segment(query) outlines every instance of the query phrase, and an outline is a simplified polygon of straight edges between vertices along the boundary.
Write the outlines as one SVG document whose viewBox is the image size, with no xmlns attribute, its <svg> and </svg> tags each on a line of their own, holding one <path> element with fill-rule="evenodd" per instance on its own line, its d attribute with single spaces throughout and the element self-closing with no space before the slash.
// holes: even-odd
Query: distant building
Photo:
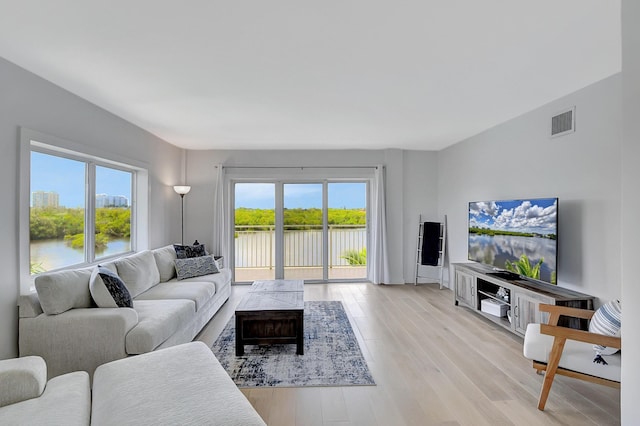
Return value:
<svg viewBox="0 0 640 426">
<path fill-rule="evenodd" d="M 40 208 L 51 207 L 55 208 L 59 207 L 59 195 L 57 192 L 49 191 L 33 191 L 32 194 L 32 206 L 35 208 Z"/>
<path fill-rule="evenodd" d="M 117 196 L 105 194 L 96 194 L 96 208 L 113 207 L 129 207 L 129 200 L 126 196 L 117 195 Z"/>
</svg>

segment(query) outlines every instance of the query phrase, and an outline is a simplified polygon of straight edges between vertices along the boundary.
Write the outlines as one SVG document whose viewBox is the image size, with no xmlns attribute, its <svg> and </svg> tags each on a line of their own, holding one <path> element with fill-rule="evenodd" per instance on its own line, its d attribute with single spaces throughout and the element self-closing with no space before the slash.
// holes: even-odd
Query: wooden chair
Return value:
<svg viewBox="0 0 640 426">
<path fill-rule="evenodd" d="M 537 370 L 537 374 L 545 374 L 537 408 L 543 411 L 556 374 L 584 380 L 620 389 L 620 370 L 621 356 L 620 352 L 614 355 L 605 357 L 609 365 L 596 364 L 592 361 L 595 355 L 592 345 L 600 345 L 608 347 L 621 349 L 621 338 L 592 333 L 585 331 L 558 326 L 558 321 L 561 316 L 566 316 L 590 320 L 595 311 L 552 305 L 540 304 L 538 310 L 549 313 L 549 320 L 547 324 L 529 324 L 525 335 L 524 350 L 525 357 L 533 361 L 533 368 Z"/>
</svg>

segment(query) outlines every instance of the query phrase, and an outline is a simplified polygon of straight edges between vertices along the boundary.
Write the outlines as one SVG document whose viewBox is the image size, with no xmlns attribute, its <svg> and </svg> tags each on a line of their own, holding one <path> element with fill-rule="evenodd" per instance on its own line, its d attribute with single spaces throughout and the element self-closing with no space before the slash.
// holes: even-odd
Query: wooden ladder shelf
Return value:
<svg viewBox="0 0 640 426">
<path fill-rule="evenodd" d="M 441 221 L 435 221 L 431 223 L 440 223 L 438 258 L 436 265 L 427 265 L 422 263 L 422 256 L 425 227 L 425 222 L 429 222 L 420 215 L 418 225 L 418 231 L 416 255 L 416 265 L 414 285 L 417 285 L 419 278 L 433 278 L 433 276 L 425 275 L 421 275 L 425 270 L 436 269 L 439 277 L 438 281 L 441 290 L 443 287 L 446 248 L 447 246 L 447 219 L 446 214 Z"/>
</svg>

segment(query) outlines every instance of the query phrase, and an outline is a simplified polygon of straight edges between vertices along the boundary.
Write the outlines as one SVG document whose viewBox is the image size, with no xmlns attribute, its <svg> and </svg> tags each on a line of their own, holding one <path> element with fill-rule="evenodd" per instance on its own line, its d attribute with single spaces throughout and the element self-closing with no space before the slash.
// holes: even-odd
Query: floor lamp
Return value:
<svg viewBox="0 0 640 426">
<path fill-rule="evenodd" d="M 181 201 L 181 244 L 184 245 L 184 195 L 188 193 L 190 191 L 191 187 L 182 185 L 178 185 L 173 187 L 174 191 L 181 196 Z"/>
</svg>

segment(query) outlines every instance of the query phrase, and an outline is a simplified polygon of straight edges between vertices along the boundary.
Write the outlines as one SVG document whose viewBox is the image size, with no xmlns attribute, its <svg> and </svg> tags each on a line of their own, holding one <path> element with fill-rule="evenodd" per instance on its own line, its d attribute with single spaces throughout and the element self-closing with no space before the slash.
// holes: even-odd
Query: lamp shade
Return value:
<svg viewBox="0 0 640 426">
<path fill-rule="evenodd" d="M 173 186 L 174 191 L 178 194 L 183 195 L 187 194 L 190 191 L 191 187 L 189 186 L 179 185 L 175 185 L 177 186 Z"/>
</svg>

